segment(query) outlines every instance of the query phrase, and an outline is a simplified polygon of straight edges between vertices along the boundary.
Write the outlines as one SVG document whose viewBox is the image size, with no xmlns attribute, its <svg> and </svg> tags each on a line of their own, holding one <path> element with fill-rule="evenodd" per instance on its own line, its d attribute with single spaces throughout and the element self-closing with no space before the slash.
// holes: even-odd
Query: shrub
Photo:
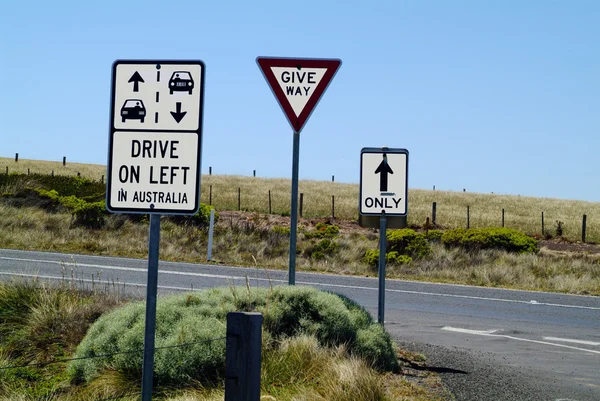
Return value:
<svg viewBox="0 0 600 401">
<path fill-rule="evenodd" d="M 411 256 L 399 254 L 397 251 L 392 251 L 386 254 L 386 263 L 398 265 L 411 263 L 412 259 Z M 364 262 L 372 267 L 377 267 L 379 260 L 379 250 L 367 250 L 363 258 Z"/>
<path fill-rule="evenodd" d="M 386 233 L 387 241 L 387 247 L 386 252 L 390 252 L 395 251 L 402 255 L 406 255 L 415 258 L 422 258 L 427 256 L 432 252 L 424 234 L 418 233 L 411 229 L 401 229 L 397 230 L 391 230 Z"/>
<path fill-rule="evenodd" d="M 426 239 L 430 242 L 434 242 L 438 243 L 442 241 L 441 240 L 443 233 L 441 230 L 428 230 L 425 235 Z"/>
<path fill-rule="evenodd" d="M 226 314 L 230 311 L 256 311 L 264 313 L 263 328 L 266 336 L 277 342 L 289 337 L 307 335 L 315 336 L 322 346 L 335 346 L 346 344 L 349 353 L 359 355 L 381 369 L 395 369 L 398 361 L 388 359 L 394 352 L 389 336 L 384 330 L 371 327 L 378 326 L 366 310 L 349 299 L 335 294 L 301 286 L 287 286 L 270 289 L 218 288 L 187 294 L 180 294 L 158 299 L 157 311 L 156 347 L 172 346 L 222 337 L 226 331 Z M 189 383 L 194 381 L 211 382 L 224 376 L 225 341 L 219 340 L 182 347 L 156 351 L 155 374 L 162 385 Z M 145 302 L 136 302 L 110 312 L 96 321 L 78 347 L 76 357 L 93 356 L 143 348 L 144 318 Z M 72 361 L 69 368 L 72 381 L 90 381 L 103 369 L 108 367 L 127 374 L 141 375 L 142 353 L 114 355 L 115 356 Z"/>
<path fill-rule="evenodd" d="M 313 239 L 313 238 L 317 239 L 332 238 L 336 237 L 339 233 L 339 226 L 322 223 L 317 223 L 314 231 L 306 232 L 304 234 L 306 239 Z"/>
<path fill-rule="evenodd" d="M 74 217 L 73 225 L 94 229 L 99 229 L 103 227 L 105 223 L 104 217 L 107 213 L 105 203 L 105 201 L 95 202 L 91 203 L 79 200 L 81 201 L 75 208 L 73 213 L 75 218 Z"/>
<path fill-rule="evenodd" d="M 290 234 L 290 229 L 289 227 L 275 226 L 271 229 L 274 234 L 281 235 L 285 235 L 289 236 Z"/>
<path fill-rule="evenodd" d="M 532 238 L 516 230 L 508 228 L 473 228 L 469 229 L 459 228 L 458 229 L 448 230 L 442 235 L 442 243 L 447 247 L 460 247 L 469 250 L 492 249 L 501 249 L 509 252 L 524 253 L 533 253 L 537 252 L 537 242 Z"/>
<path fill-rule="evenodd" d="M 389 264 L 394 264 L 398 265 L 411 263 L 412 259 L 410 256 L 406 255 L 402 255 L 395 251 L 393 251 L 386 254 L 386 262 Z"/>
<path fill-rule="evenodd" d="M 200 207 L 197 213 L 193 215 L 173 215 L 169 216 L 170 220 L 176 223 L 196 226 L 197 227 L 205 227 L 209 226 L 210 222 L 210 214 L 214 207 L 200 202 Z M 215 215 L 214 219 L 215 225 L 218 220 L 219 216 L 215 209 Z"/>
</svg>

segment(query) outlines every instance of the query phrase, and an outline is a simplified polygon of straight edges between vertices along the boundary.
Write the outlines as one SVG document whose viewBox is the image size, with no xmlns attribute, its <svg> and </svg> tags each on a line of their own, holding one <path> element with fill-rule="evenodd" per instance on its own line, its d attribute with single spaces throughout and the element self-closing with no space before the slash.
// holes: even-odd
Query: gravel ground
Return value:
<svg viewBox="0 0 600 401">
<path fill-rule="evenodd" d="M 445 387 L 451 392 L 457 401 L 512 401 L 575 400 L 580 401 L 594 399 L 579 395 L 574 398 L 565 398 L 556 394 L 564 393 L 553 386 L 552 379 L 547 379 L 536 377 L 531 372 L 521 371 L 505 366 L 492 353 L 474 352 L 467 352 L 463 349 L 442 347 L 424 344 L 408 342 L 399 342 L 400 346 L 408 351 L 421 353 L 427 356 L 426 369 L 439 374 Z"/>
</svg>

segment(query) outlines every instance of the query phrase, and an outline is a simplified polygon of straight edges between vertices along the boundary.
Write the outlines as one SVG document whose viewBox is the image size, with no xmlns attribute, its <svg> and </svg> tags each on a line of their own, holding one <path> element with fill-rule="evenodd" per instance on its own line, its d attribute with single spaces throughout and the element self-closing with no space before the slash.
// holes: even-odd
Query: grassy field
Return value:
<svg viewBox="0 0 600 401">
<path fill-rule="evenodd" d="M 433 243 L 431 256 L 400 265 L 389 264 L 387 275 L 391 278 L 419 280 L 486 286 L 600 295 L 600 253 L 592 253 L 597 247 L 584 246 L 576 252 L 568 249 L 561 253 L 544 249 L 537 254 L 519 255 L 501 251 L 464 252 L 458 249 L 448 249 L 438 243 Z M 213 247 L 213 261 L 233 265 L 286 269 L 288 264 L 289 236 L 285 229 L 290 226 L 286 208 L 289 201 L 288 180 L 227 176 L 204 176 L 202 199 L 209 202 L 209 190 L 212 185 L 212 201 L 221 215 L 216 225 Z M 364 262 L 366 251 L 377 249 L 378 234 L 374 230 L 359 228 L 353 216 L 356 212 L 356 185 L 303 181 L 300 185 L 305 194 L 305 217 L 299 220 L 297 267 L 305 271 L 376 276 L 376 269 Z M 74 226 L 72 215 L 67 209 L 45 210 L 34 205 L 19 207 L 11 206 L 11 202 L 0 202 L 0 248 L 36 250 L 143 258 L 147 257 L 148 219 L 130 219 L 124 215 L 108 215 L 101 230 Z M 464 225 L 457 210 L 468 204 L 471 208 L 471 225 L 477 227 L 485 226 L 484 221 L 494 222 L 494 212 L 506 207 L 506 225 L 536 234 L 535 224 L 524 211 L 538 208 L 553 210 L 564 223 L 565 235 L 575 239 L 578 232 L 568 219 L 587 212 L 591 240 L 598 237 L 594 215 L 588 211 L 598 207 L 595 203 L 506 196 L 412 190 L 409 211 L 412 224 L 417 225 L 427 217 L 432 199 L 438 203 L 438 220 L 445 229 Z M 161 226 L 161 259 L 174 261 L 205 262 L 207 253 L 207 230 L 190 225 L 177 223 L 163 215 Z M 332 192 L 336 197 L 336 223 L 341 231 L 328 241 L 311 236 L 317 222 L 325 222 L 329 213 L 324 204 Z M 33 177 L 0 189 L 0 194 L 18 192 L 27 186 L 36 185 Z M 227 211 L 237 208 L 237 187 L 242 192 L 241 208 L 248 211 Z M 272 215 L 266 214 L 269 187 L 272 195 Z M 517 221 L 507 212 L 513 209 L 520 210 L 522 215 Z M 317 202 L 317 194 L 323 202 Z M 482 211 L 478 218 L 477 209 Z"/>
<path fill-rule="evenodd" d="M 600 242 L 600 203 L 572 200 L 505 195 L 409 189 L 409 224 L 423 226 L 427 217 L 431 217 L 433 201 L 437 204 L 437 224 L 444 228 L 467 227 L 467 205 L 470 211 L 470 227 L 501 226 L 502 210 L 505 209 L 505 226 L 533 234 L 542 235 L 542 212 L 544 213 L 545 231 L 555 236 L 557 220 L 562 222 L 563 236 L 571 240 L 581 240 L 582 216 L 587 214 L 587 242 Z M 238 210 L 238 187 L 240 191 L 240 205 L 242 210 L 268 213 L 268 194 L 271 190 L 272 214 L 289 215 L 290 201 L 290 179 L 269 179 L 242 176 L 202 175 L 202 203 L 212 203 L 217 210 Z M 335 217 L 344 220 L 356 220 L 358 215 L 358 185 L 305 180 L 299 182 L 299 192 L 304 194 L 303 217 L 329 217 L 332 213 L 332 196 L 335 196 Z M 106 172 L 106 166 L 70 163 L 63 167 L 61 162 L 21 160 L 17 162 L 9 158 L 0 158 L 0 173 L 4 173 L 7 166 L 10 172 L 26 173 L 29 168 L 30 172 L 49 173 L 53 170 L 55 174 L 75 175 L 79 172 L 82 176 L 99 181 Z"/>
</svg>

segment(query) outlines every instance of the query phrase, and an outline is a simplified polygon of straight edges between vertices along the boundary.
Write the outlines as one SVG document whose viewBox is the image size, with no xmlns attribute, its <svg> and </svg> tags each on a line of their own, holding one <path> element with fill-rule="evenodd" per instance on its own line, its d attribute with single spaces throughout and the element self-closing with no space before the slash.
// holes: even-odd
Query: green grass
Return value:
<svg viewBox="0 0 600 401">
<path fill-rule="evenodd" d="M 263 311 L 266 322 L 264 327 L 261 378 L 263 400 L 310 400 L 345 401 L 410 399 L 415 401 L 451 399 L 441 388 L 439 380 L 435 375 L 411 383 L 411 378 L 398 373 L 378 371 L 366 360 L 352 353 L 348 344 L 326 345 L 317 332 L 310 334 L 306 331 L 288 336 L 276 336 L 268 319 L 277 315 L 277 297 L 269 300 L 270 309 Z M 47 362 L 76 355 L 73 351 L 90 325 L 105 325 L 111 316 L 134 309 L 143 304 L 129 304 L 119 310 L 114 307 L 124 304 L 122 297 L 110 287 L 94 291 L 80 289 L 80 284 L 73 280 L 66 280 L 57 286 L 49 287 L 37 282 L 24 282 L 0 283 L 0 326 L 4 331 L 0 339 L 0 367 L 36 362 Z M 119 363 L 109 363 L 85 383 L 74 381 L 69 365 L 64 363 L 0 370 L 0 401 L 21 401 L 47 400 L 62 401 L 96 401 L 103 398 L 118 397 L 128 401 L 139 399 L 141 358 L 132 358 L 134 362 L 123 359 L 130 367 L 119 367 Z M 269 291 L 249 289 L 219 289 L 180 295 L 159 301 L 159 305 L 166 302 L 166 313 L 158 313 L 157 338 L 159 347 L 162 330 L 172 321 L 177 320 L 178 302 L 182 301 L 209 314 L 220 313 L 236 307 L 246 309 L 251 305 L 244 303 L 251 297 L 253 304 Z M 201 382 L 181 376 L 179 384 L 163 384 L 160 375 L 155 382 L 155 399 L 173 401 L 210 401 L 223 399 L 223 381 Z M 166 351 L 156 350 L 156 366 L 159 372 L 161 364 L 170 369 L 186 359 L 186 352 L 174 357 L 181 350 L 172 349 Z M 317 290 L 286 287 L 274 287 L 272 295 L 278 292 L 298 294 L 308 291 L 317 296 L 311 302 L 318 302 Z M 205 329 L 201 315 L 197 314 L 181 320 Z M 138 330 L 136 344 L 121 339 L 129 346 L 139 349 L 144 330 Z M 402 360 L 415 360 L 419 357 L 398 349 L 398 357 Z M 190 373 L 199 366 L 190 366 L 183 370 Z M 100 339 L 96 338 L 91 346 L 98 347 Z M 224 302 L 221 307 L 215 308 L 213 302 Z M 179 344 L 186 338 L 179 338 Z"/>
</svg>

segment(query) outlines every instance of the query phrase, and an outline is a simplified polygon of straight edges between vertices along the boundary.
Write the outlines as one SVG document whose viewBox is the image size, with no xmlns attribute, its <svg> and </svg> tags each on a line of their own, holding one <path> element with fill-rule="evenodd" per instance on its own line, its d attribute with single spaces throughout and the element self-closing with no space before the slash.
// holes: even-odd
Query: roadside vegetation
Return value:
<svg viewBox="0 0 600 401">
<path fill-rule="evenodd" d="M 157 306 L 157 331 L 155 365 L 155 399 L 174 401 L 209 401 L 223 399 L 226 313 L 230 311 L 260 311 L 263 315 L 263 356 L 261 374 L 262 400 L 292 400 L 355 401 L 366 400 L 450 400 L 437 377 L 423 368 L 420 375 L 407 375 L 404 369 L 422 363 L 422 357 L 397 349 L 389 336 L 365 309 L 344 297 L 310 288 L 296 287 L 251 288 L 247 286 L 215 289 L 161 297 Z M 0 282 L 0 400 L 18 400 L 95 401 L 107 399 L 138 400 L 140 392 L 142 353 L 135 350 L 143 350 L 144 302 L 122 296 L 119 288 L 108 284 L 85 288 L 75 280 L 65 280 L 51 288 L 35 281 Z"/>
<path fill-rule="evenodd" d="M 388 230 L 387 277 L 489 286 L 600 295 L 600 247 L 590 244 L 577 244 L 569 234 L 571 225 L 560 220 L 546 228 L 544 235 L 527 229 L 526 217 L 516 222 L 506 215 L 506 228 L 497 227 L 497 222 L 487 228 L 473 213 L 479 207 L 490 204 L 489 214 L 496 205 L 514 203 L 522 212 L 548 206 L 546 216 L 562 211 L 558 218 L 566 221 L 580 213 L 588 213 L 588 239 L 599 226 L 591 213 L 598 205 L 593 203 L 416 190 L 411 192 L 410 229 Z M 84 177 L 35 174 L 0 174 L 0 247 L 143 258 L 147 257 L 148 218 L 144 215 L 110 215 L 104 209 L 105 183 Z M 176 261 L 207 262 L 207 226 L 211 208 L 216 207 L 217 217 L 213 247 L 213 262 L 246 266 L 285 268 L 288 262 L 289 236 L 289 219 L 285 207 L 289 201 L 288 180 L 267 180 L 249 177 L 205 176 L 203 180 L 203 201 L 212 200 L 213 206 L 205 204 L 194 217 L 162 216 L 160 258 Z M 308 181 L 299 183 L 305 192 L 304 215 L 299 221 L 297 266 L 300 270 L 376 276 L 378 255 L 377 230 L 359 228 L 355 221 L 357 194 L 353 185 Z M 427 225 L 424 216 L 412 217 L 430 207 L 421 195 L 438 199 L 438 221 L 454 221 L 442 212 L 443 197 L 462 199 L 471 205 L 471 229 L 465 229 L 463 223 Z M 326 217 L 331 210 L 324 206 L 318 210 L 314 194 L 321 194 L 324 205 L 335 188 L 336 218 Z M 271 187 L 272 215 L 257 210 L 267 207 L 266 189 Z M 238 186 L 242 195 L 241 211 L 236 211 Z M 559 245 L 560 251 L 547 247 L 553 244 Z M 22 163 L 11 161 L 11 168 Z M 206 193 L 212 185 L 212 197 Z"/>
</svg>

